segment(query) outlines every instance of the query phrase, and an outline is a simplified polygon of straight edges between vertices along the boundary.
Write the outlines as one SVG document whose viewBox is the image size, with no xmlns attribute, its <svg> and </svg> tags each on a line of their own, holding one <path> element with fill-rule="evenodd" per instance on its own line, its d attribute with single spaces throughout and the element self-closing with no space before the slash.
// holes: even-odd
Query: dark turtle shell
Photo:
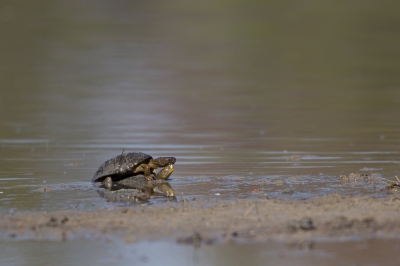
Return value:
<svg viewBox="0 0 400 266">
<path fill-rule="evenodd" d="M 96 172 L 93 178 L 92 177 L 92 182 L 102 182 L 107 177 L 111 177 L 113 181 L 118 181 L 135 175 L 135 170 L 139 165 L 143 164 L 147 164 L 152 158 L 151 156 L 140 152 L 135 152 L 131 153 L 123 153 L 113 158 L 108 160 L 102 164 Z"/>
</svg>

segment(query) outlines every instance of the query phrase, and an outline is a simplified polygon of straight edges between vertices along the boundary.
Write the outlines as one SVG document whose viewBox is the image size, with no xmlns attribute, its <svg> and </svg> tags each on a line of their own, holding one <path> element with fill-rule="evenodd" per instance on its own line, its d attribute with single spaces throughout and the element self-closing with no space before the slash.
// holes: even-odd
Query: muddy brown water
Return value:
<svg viewBox="0 0 400 266">
<path fill-rule="evenodd" d="M 392 240 L 371 240 L 338 242 L 332 243 L 328 242 L 280 243 L 257 243 L 233 245 L 234 244 L 206 246 L 198 248 L 185 245 L 173 245 L 167 242 L 145 242 L 134 245 L 116 242 L 107 243 L 84 241 L 54 242 L 45 242 L 38 246 L 36 242 L 8 243 L 2 243 L 1 259 L 2 265 L 22 266 L 27 265 L 43 265 L 43 263 L 55 263 L 59 265 L 74 265 L 86 263 L 93 263 L 97 265 L 109 265 L 114 262 L 120 265 L 231 265 L 318 265 L 322 264 L 327 265 L 399 265 L 400 259 L 396 254 L 400 249 L 398 241 Z M 61 249 L 65 251 L 61 254 L 57 251 Z M 338 264 L 338 257 L 341 259 Z"/>
<path fill-rule="evenodd" d="M 177 162 L 170 183 L 179 199 L 221 201 L 271 199 L 296 200 L 333 194 L 358 196 L 389 197 L 381 190 L 386 186 L 381 182 L 360 181 L 343 184 L 338 177 L 350 173 L 373 173 L 379 178 L 393 179 L 399 175 L 400 147 L 400 79 L 399 20 L 397 3 L 381 3 L 377 9 L 374 4 L 361 1 L 350 3 L 289 2 L 283 3 L 225 3 L 213 0 L 191 5 L 183 1 L 143 3 L 124 1 L 118 3 L 110 2 L 32 3 L 24 0 L 20 5 L 7 0 L 0 5 L 1 60 L 0 71 L 0 213 L 49 211 L 74 209 L 84 211 L 122 206 L 136 207 L 125 202 L 111 202 L 101 197 L 89 181 L 102 162 L 124 151 L 141 151 L 156 156 L 176 156 Z M 197 251 L 170 243 L 132 244 L 97 244 L 111 251 L 120 251 L 124 259 L 133 256 L 144 263 L 153 260 L 144 253 L 151 245 L 165 253 L 190 254 L 188 261 L 172 262 L 176 265 L 207 265 L 209 256 L 217 261 L 227 252 L 246 258 L 260 257 L 253 264 L 262 264 L 261 259 L 274 259 L 267 247 L 317 265 L 319 259 L 346 259 L 341 246 L 363 246 L 364 241 L 324 243 L 318 252 L 293 251 L 285 245 L 244 243 L 239 246 L 210 246 Z M 43 264 L 33 254 L 36 248 L 51 250 L 55 257 L 64 254 L 66 246 L 74 248 L 74 243 L 21 242 L 3 241 L 0 246 L 9 248 L 12 255 L 1 265 L 22 265 L 20 261 L 35 260 L 36 265 Z M 373 240 L 364 249 L 387 251 L 398 247 L 388 240 Z M 91 239 L 84 242 L 86 254 L 100 254 Z M 163 206 L 166 198 L 158 197 L 149 200 L 147 204 Z M 72 258 L 71 265 L 87 259 L 80 255 Z M 228 260 L 217 265 L 232 265 Z"/>
</svg>

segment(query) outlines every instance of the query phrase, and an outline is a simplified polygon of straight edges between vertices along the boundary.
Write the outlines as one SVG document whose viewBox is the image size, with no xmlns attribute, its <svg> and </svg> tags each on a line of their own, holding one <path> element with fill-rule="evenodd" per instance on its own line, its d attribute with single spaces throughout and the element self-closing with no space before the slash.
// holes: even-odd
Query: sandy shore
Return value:
<svg viewBox="0 0 400 266">
<path fill-rule="evenodd" d="M 17 212 L 6 214 L 0 216 L 0 232 L 4 239 L 28 239 L 41 240 L 45 239 L 65 241 L 74 238 L 85 237 L 106 239 L 111 238 L 120 238 L 127 242 L 133 242 L 145 239 L 172 239 L 176 241 L 195 245 L 229 241 L 245 241 L 249 240 L 260 241 L 275 239 L 291 241 L 299 239 L 311 239 L 319 237 L 336 238 L 352 236 L 373 237 L 400 237 L 400 197 L 393 195 L 382 198 L 352 197 L 344 197 L 332 195 L 298 201 L 266 200 L 221 202 L 180 201 L 163 206 L 148 206 L 118 207 L 111 209 L 102 209 L 91 211 L 78 211 L 74 210 L 47 212 Z"/>
</svg>

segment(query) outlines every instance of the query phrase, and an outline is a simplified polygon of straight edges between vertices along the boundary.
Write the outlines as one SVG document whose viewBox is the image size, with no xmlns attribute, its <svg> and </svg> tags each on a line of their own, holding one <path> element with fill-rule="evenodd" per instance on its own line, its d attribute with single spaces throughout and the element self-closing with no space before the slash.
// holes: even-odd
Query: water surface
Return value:
<svg viewBox="0 0 400 266">
<path fill-rule="evenodd" d="M 321 241 L 303 241 L 286 244 L 273 242 L 264 243 L 215 245 L 211 246 L 202 246 L 198 248 L 166 242 L 143 242 L 136 244 L 128 244 L 112 241 L 104 242 L 98 241 L 94 242 L 86 240 L 82 241 L 73 240 L 66 242 L 43 242 L 39 247 L 36 242 L 11 243 L 0 242 L 1 251 L 0 264 L 13 266 L 53 264 L 61 265 L 82 264 L 86 263 L 100 265 L 116 264 L 121 265 L 174 265 L 178 266 L 183 265 L 274 265 L 323 265 L 397 265 L 400 261 L 398 253 L 400 248 L 397 240 L 381 240 L 368 239 L 361 241 L 351 241 L 332 243 Z"/>
<path fill-rule="evenodd" d="M 94 1 L 54 2 L 6 1 L 0 5 L 0 31 L 2 38 L 0 45 L 0 213 L 18 210 L 27 211 L 69 209 L 111 208 L 115 205 L 100 197 L 89 181 L 101 163 L 123 151 L 140 151 L 156 156 L 175 156 L 178 162 L 170 183 L 182 199 L 200 198 L 214 200 L 252 199 L 269 197 L 293 200 L 330 194 L 382 196 L 383 183 L 361 182 L 343 185 L 337 176 L 367 170 L 381 177 L 392 179 L 399 175 L 400 145 L 400 95 L 399 4 L 388 1 L 377 3 L 364 1 L 321 3 L 314 1 L 303 3 L 297 1 L 237 2 L 206 1 L 191 3 L 177 0 L 171 2 Z M 48 193 L 36 192 L 41 187 L 52 188 Z M 154 199 L 149 204 L 164 204 L 162 200 Z"/>
</svg>

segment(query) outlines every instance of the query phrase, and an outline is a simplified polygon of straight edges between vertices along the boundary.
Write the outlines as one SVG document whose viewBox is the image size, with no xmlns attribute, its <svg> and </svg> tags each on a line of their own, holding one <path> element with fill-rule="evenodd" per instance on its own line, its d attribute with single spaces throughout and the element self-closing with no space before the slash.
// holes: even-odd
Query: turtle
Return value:
<svg viewBox="0 0 400 266">
<path fill-rule="evenodd" d="M 151 156 L 141 152 L 136 152 L 126 153 L 122 152 L 121 154 L 108 160 L 101 165 L 92 178 L 92 182 L 102 182 L 107 188 L 111 187 L 113 182 L 125 179 L 136 175 L 143 174 L 146 180 L 150 181 L 156 179 L 168 179 L 174 169 L 173 165 L 176 161 L 176 157 L 161 157 L 154 159 Z M 164 167 L 156 174 L 155 168 Z"/>
</svg>

